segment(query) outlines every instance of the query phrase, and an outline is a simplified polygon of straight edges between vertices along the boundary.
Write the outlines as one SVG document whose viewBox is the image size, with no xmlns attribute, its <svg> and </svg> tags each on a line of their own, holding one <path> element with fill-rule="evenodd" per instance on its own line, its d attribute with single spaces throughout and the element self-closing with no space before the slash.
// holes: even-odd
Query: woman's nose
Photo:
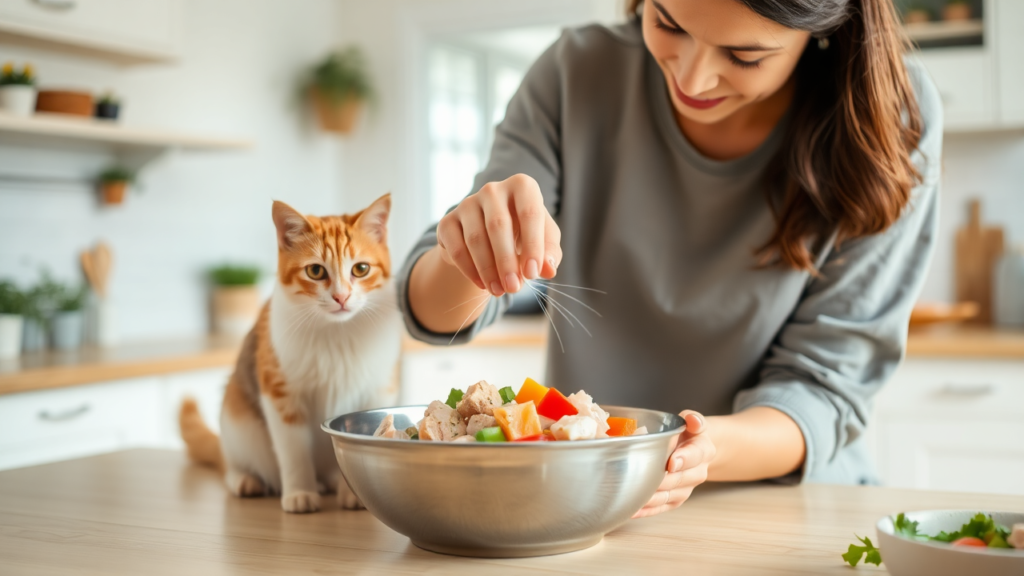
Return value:
<svg viewBox="0 0 1024 576">
<path fill-rule="evenodd" d="M 698 48 L 687 57 L 678 58 L 679 66 L 677 84 L 680 90 L 689 97 L 699 97 L 718 86 L 719 80 L 718 71 L 712 60 L 712 55 L 709 50 Z"/>
</svg>

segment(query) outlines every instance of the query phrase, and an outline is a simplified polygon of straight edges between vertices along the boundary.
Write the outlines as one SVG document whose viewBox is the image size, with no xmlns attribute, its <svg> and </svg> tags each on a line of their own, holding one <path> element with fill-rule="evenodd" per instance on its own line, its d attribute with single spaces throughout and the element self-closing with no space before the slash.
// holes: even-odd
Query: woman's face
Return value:
<svg viewBox="0 0 1024 576">
<path fill-rule="evenodd" d="M 777 92 L 789 79 L 810 37 L 808 32 L 790 29 L 758 15 L 736 0 L 645 0 L 643 15 L 643 35 L 647 47 L 663 71 L 676 112 L 687 119 L 703 124 L 717 123 L 750 104 L 763 101 Z"/>
</svg>

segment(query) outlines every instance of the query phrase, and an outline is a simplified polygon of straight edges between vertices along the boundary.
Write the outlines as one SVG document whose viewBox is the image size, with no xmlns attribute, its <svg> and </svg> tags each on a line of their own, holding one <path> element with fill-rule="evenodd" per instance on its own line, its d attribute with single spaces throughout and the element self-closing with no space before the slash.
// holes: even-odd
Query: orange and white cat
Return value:
<svg viewBox="0 0 1024 576">
<path fill-rule="evenodd" d="M 328 435 L 320 431 L 321 422 L 332 416 L 393 403 L 395 391 L 393 377 L 399 353 L 402 325 L 391 280 L 391 264 L 386 241 L 391 195 L 385 195 L 357 214 L 325 217 L 304 216 L 282 202 L 274 202 L 272 211 L 278 239 L 278 271 L 274 292 L 245 340 L 234 371 L 226 388 L 220 421 L 221 434 L 219 439 L 203 422 L 193 401 L 183 403 L 179 421 L 190 456 L 196 461 L 218 467 L 223 472 L 228 491 L 238 496 L 281 495 L 282 508 L 288 512 L 314 512 L 320 508 L 320 494 L 337 491 L 339 503 L 349 509 L 360 505 L 342 477 Z"/>
</svg>

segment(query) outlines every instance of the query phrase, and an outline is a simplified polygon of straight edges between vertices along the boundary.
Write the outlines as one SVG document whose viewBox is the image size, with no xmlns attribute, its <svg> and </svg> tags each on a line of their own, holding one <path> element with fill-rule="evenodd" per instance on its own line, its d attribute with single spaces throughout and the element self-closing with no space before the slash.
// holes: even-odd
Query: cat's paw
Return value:
<svg viewBox="0 0 1024 576">
<path fill-rule="evenodd" d="M 290 513 L 309 513 L 318 511 L 320 508 L 320 495 L 314 492 L 304 491 L 295 491 L 285 494 L 282 498 L 281 502 L 283 510 Z"/>
<path fill-rule="evenodd" d="M 340 507 L 344 509 L 352 510 L 356 510 L 365 508 L 359 499 L 350 488 L 345 480 L 343 478 L 338 481 L 337 488 L 337 500 Z"/>
<path fill-rule="evenodd" d="M 258 497 L 266 494 L 267 488 L 261 479 L 254 475 L 246 473 L 229 471 L 225 476 L 225 482 L 229 491 L 235 496 L 244 497 Z"/>
</svg>

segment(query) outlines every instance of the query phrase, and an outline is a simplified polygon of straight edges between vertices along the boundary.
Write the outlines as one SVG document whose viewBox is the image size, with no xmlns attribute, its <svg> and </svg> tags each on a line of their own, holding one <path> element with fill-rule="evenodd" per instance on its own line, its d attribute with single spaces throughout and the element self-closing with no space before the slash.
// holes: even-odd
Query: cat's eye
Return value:
<svg viewBox="0 0 1024 576">
<path fill-rule="evenodd" d="M 365 263 L 358 263 L 353 266 L 352 271 L 352 275 L 357 278 L 361 278 L 366 276 L 369 272 L 371 268 L 369 264 Z"/>
<path fill-rule="evenodd" d="M 316 264 L 313 264 L 306 266 L 305 270 L 308 277 L 314 280 L 324 280 L 327 276 L 326 269 L 322 265 Z"/>
</svg>

